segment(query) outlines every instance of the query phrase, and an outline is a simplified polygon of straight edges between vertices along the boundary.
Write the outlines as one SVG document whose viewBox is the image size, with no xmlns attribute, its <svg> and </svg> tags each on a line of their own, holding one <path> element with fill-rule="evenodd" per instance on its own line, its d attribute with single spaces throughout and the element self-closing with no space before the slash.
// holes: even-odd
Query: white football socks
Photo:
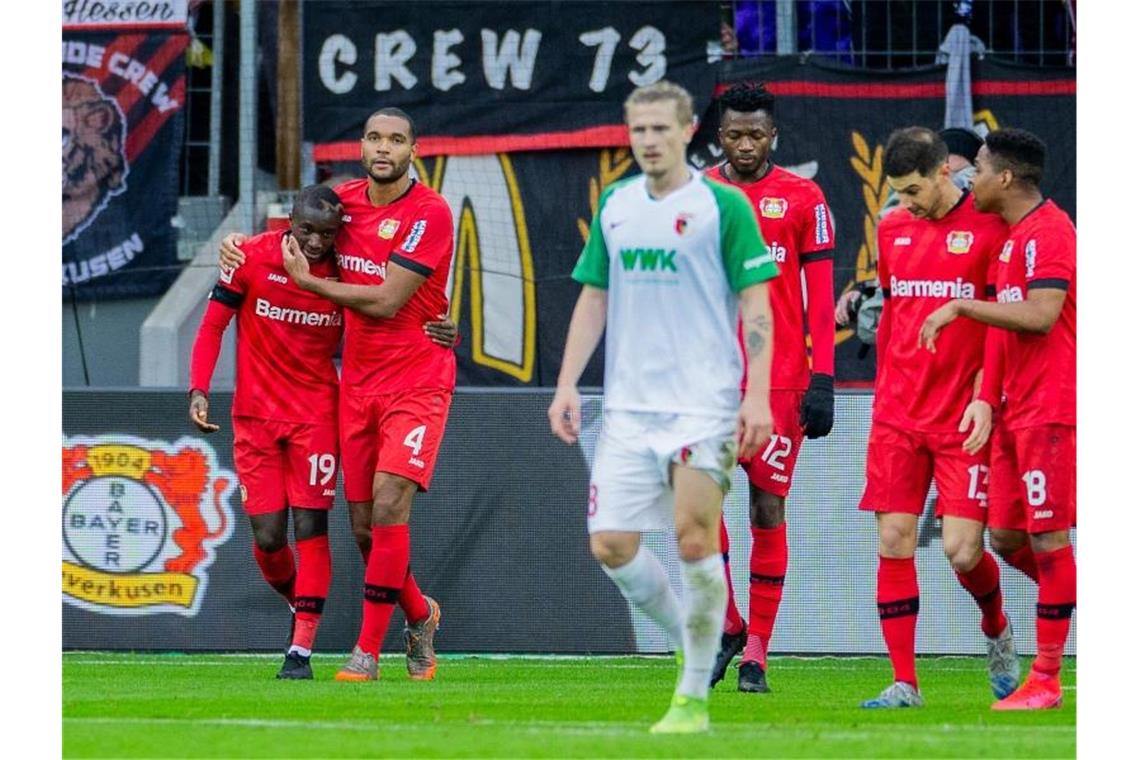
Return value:
<svg viewBox="0 0 1140 760">
<path fill-rule="evenodd" d="M 727 586 L 721 554 L 713 554 L 703 559 L 691 562 L 681 561 L 682 603 L 684 622 L 684 667 L 682 677 L 677 687 L 677 693 L 703 700 L 707 698 L 712 670 L 719 647 L 724 617 L 727 605 Z"/>
<path fill-rule="evenodd" d="M 681 649 L 683 640 L 681 611 L 678 600 L 671 587 L 664 569 L 655 555 L 642 543 L 635 557 L 628 563 L 617 568 L 609 568 L 603 564 L 602 568 L 618 587 L 626 599 L 660 625 L 668 634 L 675 649 Z"/>
</svg>

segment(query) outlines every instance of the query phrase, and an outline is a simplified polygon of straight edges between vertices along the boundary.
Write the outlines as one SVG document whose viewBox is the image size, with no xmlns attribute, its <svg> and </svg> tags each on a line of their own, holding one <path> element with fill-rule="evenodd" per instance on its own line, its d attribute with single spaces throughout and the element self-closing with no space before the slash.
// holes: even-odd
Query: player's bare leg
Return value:
<svg viewBox="0 0 1140 760">
<path fill-rule="evenodd" d="M 1069 630 L 1076 597 L 1076 567 L 1068 531 L 1052 531 L 1030 535 L 1030 543 L 1034 552 L 1040 577 L 1036 624 L 1038 651 L 1025 682 L 1011 694 L 993 705 L 994 710 L 1032 710 L 1058 708 L 1062 703 L 1062 694 L 1059 676 L 1064 646 Z"/>
<path fill-rule="evenodd" d="M 724 487 L 706 471 L 675 464 L 671 468 L 675 506 L 674 519 L 677 536 L 678 555 L 681 562 L 684 657 L 682 673 L 669 710 L 663 718 L 650 729 L 654 733 L 696 733 L 708 730 L 708 691 L 727 601 L 727 586 L 720 557 L 719 526 Z"/>
<path fill-rule="evenodd" d="M 877 597 L 881 629 L 888 649 L 894 673 L 894 681 L 876 697 L 862 702 L 863 708 L 893 708 L 922 706 L 924 702 L 919 691 L 915 665 L 915 633 L 919 603 L 919 591 L 914 559 L 917 542 L 918 515 L 898 512 L 877 512 L 876 517 L 879 536 L 879 563 L 877 583 Z"/>
<path fill-rule="evenodd" d="M 981 628 L 987 643 L 987 674 L 991 688 L 996 698 L 1001 699 L 1013 692 L 1020 680 L 1020 666 L 1009 619 L 1004 613 L 999 568 L 992 555 L 984 549 L 983 539 L 985 527 L 980 521 L 947 515 L 943 517 L 942 537 L 945 554 L 964 589 L 974 597 L 982 614 Z"/>
<path fill-rule="evenodd" d="M 750 515 L 753 540 L 750 563 L 750 594 L 748 634 L 738 674 L 738 690 L 753 693 L 766 693 L 770 691 L 766 678 L 767 668 L 767 652 L 782 595 L 787 564 L 787 547 L 785 513 L 785 498 L 768 492 L 750 484 Z"/>
<path fill-rule="evenodd" d="M 1021 530 L 1002 528 L 990 528 L 990 542 L 993 549 L 1007 564 L 1023 573 L 1035 583 L 1038 583 L 1038 571 L 1028 532 Z"/>
</svg>

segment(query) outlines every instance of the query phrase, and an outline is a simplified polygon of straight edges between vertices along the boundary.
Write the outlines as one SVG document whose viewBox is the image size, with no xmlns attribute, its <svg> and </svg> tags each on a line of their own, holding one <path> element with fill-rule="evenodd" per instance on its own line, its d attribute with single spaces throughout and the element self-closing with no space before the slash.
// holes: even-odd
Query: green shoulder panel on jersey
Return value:
<svg viewBox="0 0 1140 760">
<path fill-rule="evenodd" d="M 770 280 L 778 276 L 779 270 L 762 236 L 750 203 L 742 191 L 735 187 L 714 181 L 702 175 L 702 179 L 715 197 L 720 216 L 720 235 L 721 253 L 731 287 L 737 293 L 749 286 Z"/>
<path fill-rule="evenodd" d="M 598 207 L 591 224 L 588 238 L 571 276 L 576 282 L 608 290 L 610 257 L 601 226 L 601 218 L 603 210 L 615 190 L 628 184 L 637 177 L 617 181 L 606 187 L 599 198 Z"/>
</svg>

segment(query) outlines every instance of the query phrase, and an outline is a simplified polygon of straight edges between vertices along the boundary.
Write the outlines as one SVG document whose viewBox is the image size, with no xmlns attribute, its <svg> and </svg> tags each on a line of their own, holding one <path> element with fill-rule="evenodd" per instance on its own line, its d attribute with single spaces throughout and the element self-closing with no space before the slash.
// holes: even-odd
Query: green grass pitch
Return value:
<svg viewBox="0 0 1140 760">
<path fill-rule="evenodd" d="M 262 655 L 187 655 L 86 653 L 63 655 L 63 757 L 681 757 L 1075 757 L 1075 660 L 1067 659 L 1064 672 L 1065 704 L 1061 710 L 1032 713 L 993 713 L 982 658 L 921 658 L 918 667 L 926 708 L 888 711 L 860 711 L 858 701 L 876 694 L 891 678 L 887 658 L 773 658 L 770 668 L 771 695 L 737 693 L 734 668 L 711 696 L 712 733 L 700 737 L 650 736 L 646 729 L 665 712 L 676 675 L 672 657 L 574 658 L 443 656 L 435 682 L 410 682 L 401 656 L 382 657 L 380 682 L 346 685 L 331 680 L 344 656 L 314 656 L 315 682 L 284 682 L 273 680 L 281 658 Z"/>
</svg>

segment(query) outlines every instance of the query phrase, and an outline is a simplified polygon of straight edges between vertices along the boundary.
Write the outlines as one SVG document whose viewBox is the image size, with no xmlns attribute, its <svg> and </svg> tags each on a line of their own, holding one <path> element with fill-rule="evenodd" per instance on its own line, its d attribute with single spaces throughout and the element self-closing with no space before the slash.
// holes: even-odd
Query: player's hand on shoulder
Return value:
<svg viewBox="0 0 1140 760">
<path fill-rule="evenodd" d="M 219 425 L 208 422 L 208 412 L 209 404 L 207 396 L 199 390 L 191 391 L 189 413 L 191 421 L 201 432 L 208 433 L 216 432 L 220 429 Z"/>
<path fill-rule="evenodd" d="M 552 431 L 559 439 L 568 444 L 573 444 L 577 441 L 581 426 L 581 401 L 579 392 L 575 387 L 567 386 L 559 386 L 556 390 L 554 397 L 548 411 L 548 416 Z"/>
<path fill-rule="evenodd" d="M 982 450 L 989 440 L 992 430 L 992 409 L 989 403 L 980 399 L 976 399 L 967 406 L 959 425 L 959 432 L 969 433 L 962 445 L 963 450 L 972 455 L 976 454 Z"/>
<path fill-rule="evenodd" d="M 438 315 L 438 320 L 424 323 L 423 328 L 426 335 L 435 343 L 446 348 L 452 348 L 459 343 L 459 331 L 456 323 L 452 321 L 448 315 L 445 313 Z"/>
<path fill-rule="evenodd" d="M 244 264 L 245 256 L 238 246 L 242 244 L 248 239 L 247 235 L 235 232 L 227 234 L 222 241 L 219 250 L 219 265 L 224 269 L 234 270 Z"/>
<path fill-rule="evenodd" d="M 741 403 L 738 415 L 737 432 L 738 456 L 742 459 L 750 459 L 757 453 L 762 445 L 770 438 L 773 428 L 773 422 L 767 396 L 763 396 L 746 392 L 745 396 Z"/>
</svg>

